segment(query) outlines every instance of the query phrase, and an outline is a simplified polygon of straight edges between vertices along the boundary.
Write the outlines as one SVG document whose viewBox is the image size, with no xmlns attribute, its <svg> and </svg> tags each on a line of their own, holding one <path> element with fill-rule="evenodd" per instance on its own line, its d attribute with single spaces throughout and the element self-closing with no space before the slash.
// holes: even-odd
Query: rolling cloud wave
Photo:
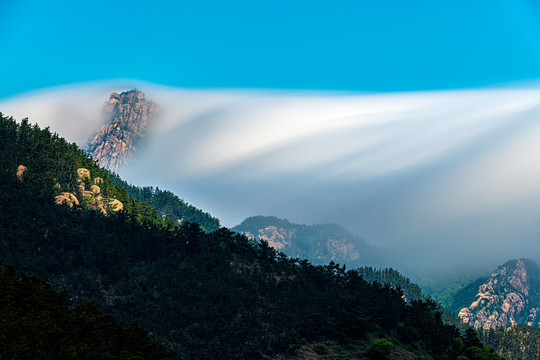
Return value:
<svg viewBox="0 0 540 360">
<path fill-rule="evenodd" d="M 337 222 L 377 245 L 400 249 L 395 259 L 402 259 L 404 266 L 419 255 L 427 259 L 423 266 L 444 266 L 481 257 L 495 263 L 514 256 L 535 257 L 539 250 L 540 216 L 540 89 L 512 88 L 412 93 L 366 94 L 267 91 L 183 90 L 143 84 L 140 88 L 162 107 L 162 116 L 154 125 L 146 148 L 130 166 L 120 172 L 127 180 L 139 185 L 155 185 L 172 190 L 181 197 L 220 218 L 225 226 L 234 226 L 245 217 L 258 214 L 273 215 L 304 223 Z M 18 118 L 25 117 L 82 144 L 100 124 L 99 114 L 109 92 L 124 90 L 113 84 L 104 83 L 59 89 L 1 102 L 0 111 Z"/>
</svg>

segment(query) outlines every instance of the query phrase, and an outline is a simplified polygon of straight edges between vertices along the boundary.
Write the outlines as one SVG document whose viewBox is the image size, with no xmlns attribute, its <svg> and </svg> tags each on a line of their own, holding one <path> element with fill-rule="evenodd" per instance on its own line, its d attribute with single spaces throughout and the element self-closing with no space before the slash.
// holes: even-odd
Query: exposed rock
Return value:
<svg viewBox="0 0 540 360">
<path fill-rule="evenodd" d="M 341 259 L 345 258 L 354 261 L 360 259 L 360 254 L 355 248 L 354 244 L 345 238 L 339 237 L 329 237 L 326 246 L 330 253 L 333 260 Z"/>
<path fill-rule="evenodd" d="M 534 307 L 530 309 L 529 314 L 527 325 L 530 326 L 536 326 L 536 327 L 540 326 L 539 318 L 540 314 L 540 307 Z"/>
<path fill-rule="evenodd" d="M 90 171 L 84 168 L 79 168 L 77 171 L 78 178 L 77 183 L 82 196 L 82 203 L 84 207 L 98 211 L 107 216 L 107 210 L 112 211 L 117 211 L 122 210 L 124 206 L 119 200 L 106 198 L 101 195 L 101 187 L 95 184 L 103 184 L 103 179 L 97 176 L 93 181 L 94 184 L 90 185 L 90 189 L 86 190 L 85 184 L 81 179 L 89 179 L 91 182 L 90 175 Z M 56 204 L 65 204 L 72 208 L 75 205 L 79 205 L 79 201 L 74 194 L 67 192 L 63 192 L 62 194 L 55 197 Z M 56 189 L 61 189 L 61 185 L 57 182 L 54 187 Z"/>
<path fill-rule="evenodd" d="M 90 187 L 90 191 L 95 195 L 98 195 L 99 194 L 101 190 L 99 186 L 95 185 L 91 185 Z"/>
<path fill-rule="evenodd" d="M 80 168 L 77 170 L 78 178 L 81 180 L 86 178 L 90 178 L 90 171 L 88 169 L 82 168 Z"/>
<path fill-rule="evenodd" d="M 84 197 L 92 197 L 93 199 L 94 193 L 91 191 L 84 190 L 82 191 L 81 192 L 83 196 Z"/>
<path fill-rule="evenodd" d="M 538 309 L 538 291 L 537 266 L 531 260 L 521 259 L 507 262 L 489 277 L 487 281 L 479 286 L 475 301 L 467 308 L 461 309 L 458 315 L 464 322 L 476 328 L 507 328 L 516 324 L 528 324 L 532 326 L 539 326 Z"/>
<path fill-rule="evenodd" d="M 462 321 L 464 323 L 469 323 L 472 317 L 472 313 L 470 309 L 469 311 L 469 308 L 465 308 L 461 309 L 458 315 L 458 316 Z"/>
<path fill-rule="evenodd" d="M 109 107 L 109 111 L 111 111 L 113 110 L 115 105 L 120 101 L 120 96 L 118 93 L 114 92 L 113 91 L 110 95 L 108 103 Z"/>
<path fill-rule="evenodd" d="M 369 264 L 374 264 L 380 260 L 369 245 L 364 241 L 335 224 L 327 224 L 305 225 L 291 223 L 286 220 L 270 217 L 256 216 L 247 219 L 231 229 L 241 233 L 251 239 L 266 241 L 271 247 L 288 255 L 294 257 L 306 258 L 317 264 L 326 264 L 331 261 L 353 267 Z"/>
<path fill-rule="evenodd" d="M 104 110 L 105 123 L 99 130 L 87 147 L 88 151 L 97 162 L 101 166 L 113 171 L 117 171 L 129 162 L 145 135 L 151 119 L 158 113 L 158 108 L 156 104 L 151 101 L 146 100 L 143 92 L 136 90 L 131 90 L 120 94 L 116 93 L 112 93 Z"/>
<path fill-rule="evenodd" d="M 55 197 L 55 203 L 59 205 L 64 204 L 68 205 L 71 209 L 74 205 L 79 205 L 79 202 L 75 195 L 71 193 L 67 192 L 64 192 L 60 195 Z"/>
<path fill-rule="evenodd" d="M 279 229 L 275 226 L 269 226 L 259 230 L 258 233 L 258 238 L 261 240 L 267 241 L 269 245 L 276 250 L 280 250 L 290 243 L 286 240 L 294 236 L 295 230 L 287 230 L 283 228 L 279 228 Z M 253 239 L 255 237 L 250 234 Z"/>
<path fill-rule="evenodd" d="M 123 210 L 124 206 L 123 207 L 123 203 L 116 199 L 112 199 L 114 200 L 109 201 L 109 209 L 112 211 L 118 211 Z"/>
<path fill-rule="evenodd" d="M 23 165 L 19 165 L 17 169 L 17 173 L 16 174 L 19 181 L 22 181 L 24 177 L 24 173 L 26 172 L 27 168 L 27 167 Z"/>
<path fill-rule="evenodd" d="M 107 213 L 103 206 L 100 204 L 96 206 L 96 210 L 100 211 L 103 215 L 107 215 Z"/>
</svg>

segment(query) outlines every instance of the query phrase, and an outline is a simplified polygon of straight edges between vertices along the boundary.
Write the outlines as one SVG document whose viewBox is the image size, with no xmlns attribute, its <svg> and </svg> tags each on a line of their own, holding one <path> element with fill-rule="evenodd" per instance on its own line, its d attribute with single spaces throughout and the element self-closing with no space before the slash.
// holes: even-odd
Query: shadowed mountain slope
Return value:
<svg viewBox="0 0 540 360">
<path fill-rule="evenodd" d="M 392 286 L 366 282 L 359 273 L 333 264 L 319 266 L 278 253 L 264 242 L 257 242 L 223 228 L 207 234 L 196 224 L 177 225 L 163 219 L 155 210 L 127 195 L 127 191 L 108 177 L 108 172 L 100 167 L 79 148 L 56 135 L 23 121 L 18 125 L 13 119 L 0 116 L 0 205 L 3 211 L 0 221 L 0 256 L 24 273 L 40 275 L 58 289 L 64 289 L 75 305 L 91 299 L 126 325 L 137 320 L 171 351 L 176 359 L 239 359 L 296 358 L 304 345 L 312 345 L 313 350 L 323 353 L 320 342 L 339 344 L 359 358 L 387 358 L 464 359 L 499 359 L 470 332 L 462 336 L 455 326 L 444 325 L 436 304 L 428 300 L 405 302 L 403 294 Z M 92 196 L 84 194 L 87 184 L 96 183 L 97 178 L 104 198 L 122 202 L 122 209 L 104 213 L 93 207 Z M 56 203 L 55 197 L 69 191 L 71 207 L 67 202 Z"/>
<path fill-rule="evenodd" d="M 272 216 L 255 216 L 246 219 L 240 224 L 230 229 L 242 233 L 251 239 L 267 241 L 269 246 L 292 257 L 306 258 L 316 264 L 323 264 L 333 261 L 340 264 L 345 264 L 350 268 L 358 267 L 366 265 L 381 265 L 381 252 L 371 246 L 364 240 L 335 224 L 321 224 L 307 225 L 297 224 Z"/>
</svg>

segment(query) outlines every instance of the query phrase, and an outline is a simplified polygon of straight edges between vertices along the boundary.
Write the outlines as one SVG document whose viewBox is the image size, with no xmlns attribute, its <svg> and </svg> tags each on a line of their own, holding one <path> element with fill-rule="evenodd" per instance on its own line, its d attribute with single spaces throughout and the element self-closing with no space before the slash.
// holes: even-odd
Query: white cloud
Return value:
<svg viewBox="0 0 540 360">
<path fill-rule="evenodd" d="M 301 222 L 337 222 L 365 237 L 373 243 L 394 244 L 404 243 L 426 251 L 426 256 L 455 261 L 465 250 L 475 254 L 490 248 L 493 254 L 520 244 L 530 246 L 539 235 L 540 197 L 540 89 L 513 88 L 413 93 L 371 94 L 205 90 L 182 90 L 143 84 L 140 88 L 162 107 L 162 116 L 156 123 L 146 149 L 131 166 L 121 173 L 141 186 L 153 184 L 173 190 L 181 197 L 221 218 L 226 226 L 233 226 L 249 215 L 270 214 Z M 0 111 L 18 118 L 28 116 L 32 122 L 47 125 L 72 141 L 83 142 L 99 124 L 100 109 L 111 91 L 123 91 L 110 82 L 72 88 L 64 88 L 0 103 Z M 445 248 L 444 255 L 433 252 Z M 509 242 L 509 234 L 517 235 Z"/>
</svg>

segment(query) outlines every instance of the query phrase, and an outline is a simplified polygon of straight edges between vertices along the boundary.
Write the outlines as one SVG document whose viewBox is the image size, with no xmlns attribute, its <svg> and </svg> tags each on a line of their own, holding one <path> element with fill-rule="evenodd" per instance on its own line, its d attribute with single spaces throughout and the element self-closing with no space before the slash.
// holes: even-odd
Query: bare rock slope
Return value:
<svg viewBox="0 0 540 360">
<path fill-rule="evenodd" d="M 479 286 L 474 301 L 467 307 L 460 309 L 459 316 L 463 322 L 467 323 L 476 328 L 488 329 L 493 328 L 508 328 L 517 324 L 540 327 L 540 313 L 538 267 L 533 261 L 525 259 L 519 259 L 506 262 L 490 275 L 486 281 Z"/>
<path fill-rule="evenodd" d="M 146 99 L 143 92 L 135 89 L 120 94 L 116 93 L 112 93 L 104 110 L 105 124 L 100 128 L 95 136 L 88 144 L 87 150 L 98 163 L 99 165 L 115 172 L 128 163 L 131 158 L 143 139 L 151 121 L 158 112 L 158 106 L 153 102 Z"/>
<path fill-rule="evenodd" d="M 283 219 L 271 216 L 255 216 L 246 219 L 240 224 L 230 229 L 243 234 L 252 239 L 266 241 L 271 247 L 292 257 L 306 258 L 316 264 L 326 264 L 332 261 L 352 267 L 367 265 L 379 265 L 382 261 L 377 251 L 364 240 L 335 224 L 319 224 L 309 225 L 295 224 Z"/>
</svg>

